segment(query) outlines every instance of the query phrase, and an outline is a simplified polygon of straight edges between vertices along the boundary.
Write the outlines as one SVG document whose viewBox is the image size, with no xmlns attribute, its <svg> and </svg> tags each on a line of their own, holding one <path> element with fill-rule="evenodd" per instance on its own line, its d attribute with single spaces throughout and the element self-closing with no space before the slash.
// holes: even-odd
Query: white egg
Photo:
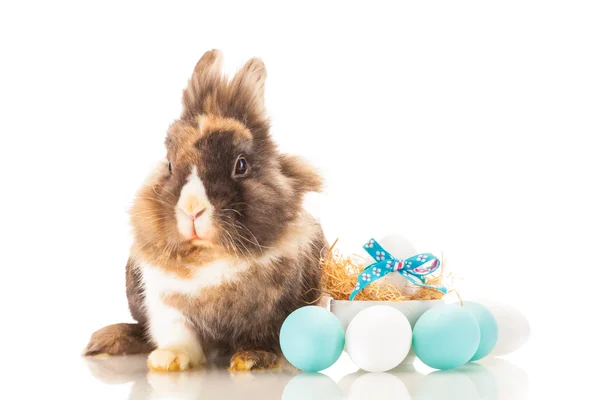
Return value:
<svg viewBox="0 0 600 400">
<path fill-rule="evenodd" d="M 377 305 L 362 310 L 351 320 L 347 328 L 345 348 L 351 360 L 361 369 L 371 372 L 383 372 L 395 368 L 405 359 L 411 347 L 412 341 L 412 330 L 408 320 L 401 311 L 386 305 Z"/>
<path fill-rule="evenodd" d="M 397 287 L 402 290 L 402 294 L 406 295 L 410 291 L 409 287 L 409 283 L 407 279 L 398 272 L 393 272 L 388 274 L 384 277 L 374 282 L 373 284 L 391 284 Z"/>
<path fill-rule="evenodd" d="M 393 234 L 395 235 L 388 235 L 383 237 L 378 241 L 382 247 L 389 251 L 394 257 L 401 259 L 405 259 L 416 255 L 417 251 L 416 249 L 409 240 L 399 235 Z"/>
<path fill-rule="evenodd" d="M 400 235 L 387 235 L 380 239 L 376 239 L 378 243 L 394 257 L 403 260 L 418 254 L 416 249 L 410 242 L 410 241 Z M 374 282 L 374 284 L 392 284 L 405 291 L 405 289 L 409 293 L 415 289 L 408 285 L 408 280 L 399 273 L 395 272 L 388 274 L 384 277 Z M 364 255 L 366 262 L 365 267 L 375 262 L 375 260 L 366 253 Z"/>
<path fill-rule="evenodd" d="M 498 327 L 498 340 L 494 348 L 490 354 L 492 356 L 499 356 L 506 355 L 515 351 L 522 347 L 528 340 L 531 332 L 530 325 L 527 319 L 519 310 L 512 306 L 494 301 L 490 300 L 480 300 L 480 303 L 484 305 L 495 317 Z"/>
</svg>

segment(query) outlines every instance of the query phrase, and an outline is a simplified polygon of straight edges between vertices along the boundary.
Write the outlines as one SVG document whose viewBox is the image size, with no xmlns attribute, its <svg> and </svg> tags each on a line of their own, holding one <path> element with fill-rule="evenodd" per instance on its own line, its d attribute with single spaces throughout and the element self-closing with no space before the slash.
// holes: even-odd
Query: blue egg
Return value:
<svg viewBox="0 0 600 400">
<path fill-rule="evenodd" d="M 480 341 L 480 332 L 477 320 L 467 309 L 454 305 L 442 305 L 428 310 L 418 319 L 413 330 L 413 348 L 418 358 L 427 365 L 433 368 L 445 370 L 455 368 L 469 362 L 476 352 Z"/>
<path fill-rule="evenodd" d="M 471 361 L 475 361 L 481 359 L 489 354 L 494 348 L 498 340 L 498 326 L 495 318 L 491 312 L 484 306 L 478 303 L 469 301 L 464 303 L 464 308 L 468 310 L 476 319 L 478 323 L 480 331 L 480 341 L 479 346 L 476 352 L 470 360 Z"/>
<path fill-rule="evenodd" d="M 309 372 L 316 372 L 327 368 L 335 363 L 343 351 L 345 342 L 345 335 L 340 320 L 325 308 L 314 306 L 305 306 L 291 313 L 284 322 L 280 331 L 280 345 L 284 356 L 296 368 Z"/>
</svg>

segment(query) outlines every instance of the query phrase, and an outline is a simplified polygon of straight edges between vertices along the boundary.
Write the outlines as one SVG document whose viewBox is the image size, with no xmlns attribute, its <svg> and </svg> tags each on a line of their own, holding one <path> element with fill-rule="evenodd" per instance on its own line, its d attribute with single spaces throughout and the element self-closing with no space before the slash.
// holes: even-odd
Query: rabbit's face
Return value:
<svg viewBox="0 0 600 400">
<path fill-rule="evenodd" d="M 179 121 L 172 125 L 167 138 L 168 176 L 159 192 L 164 192 L 167 204 L 171 206 L 178 232 L 182 240 L 198 246 L 220 245 L 240 255 L 250 253 L 266 244 L 271 240 L 269 232 L 278 230 L 274 227 L 264 226 L 265 214 L 276 212 L 277 221 L 272 217 L 267 218 L 270 224 L 281 225 L 297 211 L 298 202 L 291 198 L 292 187 L 288 179 L 282 174 L 276 153 L 270 144 L 256 142 L 249 129 L 235 119 L 202 115 L 191 121 Z"/>
<path fill-rule="evenodd" d="M 280 237 L 288 222 L 294 219 L 301 209 L 302 195 L 307 191 L 320 189 L 320 180 L 310 167 L 293 157 L 280 154 L 269 136 L 269 123 L 264 111 L 263 99 L 264 65 L 259 60 L 251 59 L 229 83 L 215 66 L 220 60 L 218 53 L 209 52 L 200 60 L 184 94 L 184 111 L 182 117 L 170 126 L 166 139 L 167 159 L 135 201 L 132 217 L 138 244 L 150 243 L 167 254 L 189 255 L 210 248 L 217 247 L 237 256 L 249 258 L 261 252 Z"/>
</svg>

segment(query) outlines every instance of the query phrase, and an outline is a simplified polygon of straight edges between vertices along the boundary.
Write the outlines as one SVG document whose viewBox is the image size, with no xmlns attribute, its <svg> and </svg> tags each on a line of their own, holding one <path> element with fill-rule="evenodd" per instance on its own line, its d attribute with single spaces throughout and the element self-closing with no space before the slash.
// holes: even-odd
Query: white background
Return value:
<svg viewBox="0 0 600 400">
<path fill-rule="evenodd" d="M 198 58 L 210 48 L 221 48 L 230 74 L 249 57 L 262 56 L 268 71 L 266 102 L 273 121 L 272 134 L 283 150 L 306 156 L 323 172 L 328 190 L 309 199 L 308 206 L 320 217 L 330 242 L 339 237 L 344 252 L 359 252 L 362 241 L 391 231 L 408 237 L 420 251 L 444 252 L 465 297 L 485 296 L 518 306 L 529 318 L 534 332 L 529 345 L 518 354 L 532 381 L 532 399 L 568 390 L 584 392 L 591 372 L 579 359 L 597 363 L 598 270 L 600 94 L 600 14 L 597 2 L 571 1 L 336 2 L 332 1 L 261 4 L 254 2 L 87 2 L 2 2 L 0 9 L 0 136 L 1 233 L 0 282 L 2 376 L 35 392 L 61 380 L 85 387 L 91 380 L 76 359 L 92 331 L 106 324 L 129 319 L 124 291 L 124 267 L 131 242 L 127 211 L 135 191 L 153 162 L 164 156 L 163 140 L 167 126 L 180 114 L 180 94 Z M 30 384 L 33 374 L 36 370 L 45 384 Z"/>
</svg>

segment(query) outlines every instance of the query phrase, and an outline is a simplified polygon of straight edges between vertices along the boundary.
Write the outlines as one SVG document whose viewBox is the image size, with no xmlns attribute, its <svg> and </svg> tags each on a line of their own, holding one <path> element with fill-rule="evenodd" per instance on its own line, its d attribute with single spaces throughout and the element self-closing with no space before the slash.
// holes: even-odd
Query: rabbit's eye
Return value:
<svg viewBox="0 0 600 400">
<path fill-rule="evenodd" d="M 233 176 L 235 178 L 241 177 L 247 174 L 249 170 L 249 165 L 247 161 L 244 156 L 240 155 L 237 159 L 235 163 L 234 171 Z"/>
<path fill-rule="evenodd" d="M 172 172 L 172 164 L 169 160 L 168 165 L 168 170 L 171 175 Z"/>
</svg>

